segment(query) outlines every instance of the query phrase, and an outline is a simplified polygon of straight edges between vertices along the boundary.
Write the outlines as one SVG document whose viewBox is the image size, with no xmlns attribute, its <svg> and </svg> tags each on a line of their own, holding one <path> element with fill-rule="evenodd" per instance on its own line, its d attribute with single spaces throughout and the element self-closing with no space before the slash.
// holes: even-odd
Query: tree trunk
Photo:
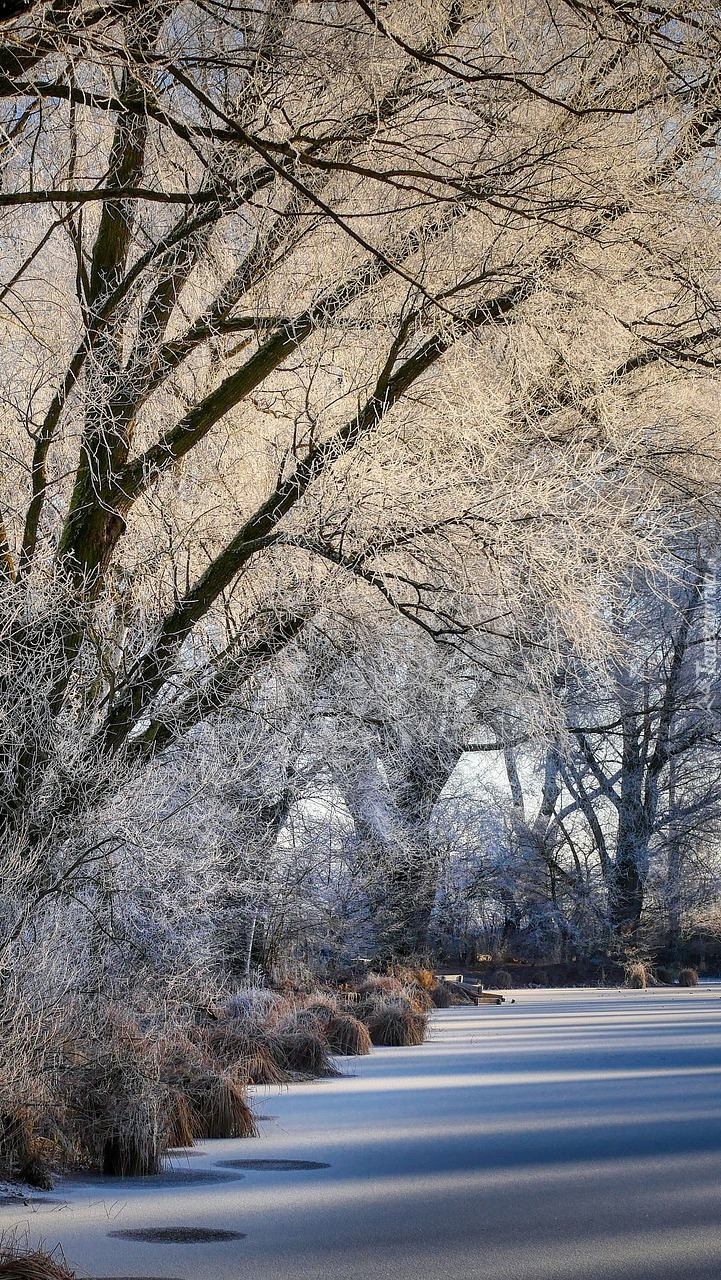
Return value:
<svg viewBox="0 0 721 1280">
<path fill-rule="evenodd" d="M 683 857 L 676 805 L 676 758 L 672 756 L 669 763 L 669 827 L 666 894 L 668 921 L 668 947 L 675 957 L 679 956 L 681 937 L 682 909 L 682 883 L 681 878 Z"/>
<path fill-rule="evenodd" d="M 648 860 L 649 828 L 643 805 L 633 798 L 627 798 L 627 802 L 620 808 L 616 850 L 615 867 L 610 906 L 611 923 L 615 934 L 620 938 L 630 941 L 635 939 L 640 922 L 644 900 L 645 867 Z"/>
<path fill-rule="evenodd" d="M 388 783 L 388 774 L 381 769 L 378 759 L 374 757 L 360 779 L 345 788 L 345 799 L 356 829 L 356 836 L 373 864 L 368 867 L 369 896 L 375 921 L 379 952 L 386 958 L 407 959 L 428 954 L 430 925 L 437 891 L 440 857 L 431 835 L 430 823 L 437 801 L 457 762 L 453 760 L 419 772 L 409 768 L 394 790 Z"/>
</svg>

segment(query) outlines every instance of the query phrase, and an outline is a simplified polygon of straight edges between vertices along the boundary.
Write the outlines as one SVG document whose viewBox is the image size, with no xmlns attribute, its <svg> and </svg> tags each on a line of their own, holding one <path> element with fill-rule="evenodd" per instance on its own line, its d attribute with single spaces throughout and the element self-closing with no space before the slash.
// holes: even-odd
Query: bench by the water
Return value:
<svg viewBox="0 0 721 1280">
<path fill-rule="evenodd" d="M 464 998 L 470 1003 L 477 1005 L 482 1004 L 492 1004 L 499 1005 L 505 1002 L 505 997 L 498 993 L 484 990 L 482 984 L 474 981 L 464 980 L 464 974 L 448 975 L 442 974 L 437 976 L 439 981 L 450 987 L 454 993 Z"/>
</svg>

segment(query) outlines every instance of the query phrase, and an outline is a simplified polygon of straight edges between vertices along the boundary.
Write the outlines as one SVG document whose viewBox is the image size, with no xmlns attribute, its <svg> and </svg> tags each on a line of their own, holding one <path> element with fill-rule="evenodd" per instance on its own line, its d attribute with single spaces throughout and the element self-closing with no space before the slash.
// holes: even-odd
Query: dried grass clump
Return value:
<svg viewBox="0 0 721 1280">
<path fill-rule="evenodd" d="M 208 1030 L 204 1039 L 204 1045 L 211 1060 L 247 1084 L 287 1084 L 292 1078 L 292 1069 L 287 1066 L 288 1049 L 284 1036 L 288 1029 L 296 1029 L 296 1019 L 294 1014 L 282 1028 L 272 1027 L 254 1027 L 249 1023 L 233 1020 Z M 314 1020 L 310 1020 L 304 1029 L 311 1034 L 319 1033 Z"/>
<path fill-rule="evenodd" d="M 293 1021 L 296 1026 L 308 1027 L 324 1033 L 328 1022 L 339 1013 L 338 1001 L 333 998 L 323 996 L 304 1003 L 294 1014 Z"/>
<path fill-rule="evenodd" d="M 140 1111 L 126 1127 L 121 1124 L 109 1135 L 104 1144 L 102 1158 L 102 1173 L 107 1176 L 132 1177 L 142 1177 L 161 1172 L 161 1150 L 158 1129 L 147 1113 Z"/>
<path fill-rule="evenodd" d="M 428 990 L 417 982 L 415 978 L 416 971 L 398 965 L 392 975 L 371 975 L 357 988 L 361 1004 L 372 1003 L 384 998 L 404 999 L 416 1012 L 423 1013 L 429 1012 L 434 1006 L 434 1002 Z"/>
<path fill-rule="evenodd" d="M 358 995 L 361 1000 L 387 995 L 404 996 L 404 984 L 396 977 L 388 975 L 369 975 L 363 983 L 358 986 Z"/>
<path fill-rule="evenodd" d="M 394 969 L 397 978 L 401 980 L 403 988 L 403 993 L 411 1002 L 417 1010 L 429 1012 L 433 1009 L 448 1009 L 453 1003 L 451 993 L 445 985 L 436 978 L 432 969 L 418 968 L 414 969 Z"/>
<path fill-rule="evenodd" d="M 0 1244 L 0 1279 L 5 1280 L 75 1280 L 75 1272 L 69 1268 L 62 1257 L 54 1257 L 46 1252 L 13 1247 L 7 1248 L 4 1244 Z"/>
<path fill-rule="evenodd" d="M 412 978 L 416 985 L 427 992 L 432 995 L 437 985 L 437 981 L 434 973 L 430 970 L 426 968 L 417 968 L 410 971 Z"/>
<path fill-rule="evenodd" d="M 405 988 L 404 995 L 416 1012 L 423 1012 L 428 1013 L 435 1007 L 433 999 L 430 993 L 423 988 L 414 986 Z"/>
<path fill-rule="evenodd" d="M 417 1046 L 424 1042 L 428 1019 L 427 1013 L 416 1009 L 404 998 L 390 998 L 376 1001 L 364 1018 L 373 1045 L 380 1046 L 405 1047 Z"/>
<path fill-rule="evenodd" d="M 230 995 L 223 1004 L 217 1007 L 218 1020 L 240 1023 L 256 1028 L 273 1026 L 289 1011 L 289 1003 L 285 997 L 264 987 L 245 987 Z"/>
<path fill-rule="evenodd" d="M 0 1172 L 11 1181 L 18 1181 L 40 1189 L 50 1189 L 52 1185 L 50 1166 L 52 1145 L 38 1136 L 36 1129 L 36 1113 L 30 1106 L 16 1106 L 0 1113 Z"/>
<path fill-rule="evenodd" d="M 121 1068 L 107 1078 L 107 1096 L 103 1097 L 103 1084 L 101 1080 L 96 1087 L 99 1104 L 97 1114 L 97 1137 L 102 1144 L 102 1172 L 109 1176 L 138 1177 L 160 1172 L 164 1145 L 161 1119 L 165 1111 L 162 1102 L 162 1093 L 156 1081 L 149 1081 L 143 1073 L 130 1070 L 124 1075 Z"/>
<path fill-rule="evenodd" d="M 254 1053 L 259 1041 L 259 1034 L 243 1022 L 234 1020 L 204 1028 L 197 1041 L 198 1047 L 202 1050 L 204 1060 L 211 1059 L 225 1069 L 234 1070 Z"/>
<path fill-rule="evenodd" d="M 192 1147 L 195 1143 L 197 1123 L 191 1104 L 186 1093 L 179 1089 L 171 1091 L 165 1127 L 165 1135 L 167 1146 L 174 1148 Z"/>
<path fill-rule="evenodd" d="M 482 984 L 492 990 L 507 990 L 512 988 L 513 984 L 512 976 L 509 971 L 503 968 L 499 968 L 491 973 L 488 977 L 487 983 Z"/>
<path fill-rule="evenodd" d="M 330 1077 L 339 1075 L 331 1060 L 329 1044 L 325 1037 L 318 1032 L 301 1026 L 290 1026 L 275 1037 L 271 1043 L 273 1054 L 277 1054 L 276 1063 L 281 1069 L 308 1077 Z"/>
<path fill-rule="evenodd" d="M 354 1016 L 347 1014 L 338 1014 L 330 1019 L 326 1026 L 325 1034 L 331 1051 L 335 1054 L 343 1056 L 363 1056 L 370 1053 L 372 1045 L 370 1034 L 364 1023 Z"/>
<path fill-rule="evenodd" d="M 630 988 L 639 990 L 646 989 L 648 982 L 648 968 L 643 962 L 633 962 L 627 966 L 626 973 L 626 985 Z"/>
<path fill-rule="evenodd" d="M 453 994 L 446 983 L 438 982 L 430 993 L 431 999 L 434 1007 L 440 1009 L 451 1007 L 454 1002 Z"/>
<path fill-rule="evenodd" d="M 201 1042 L 207 1058 L 220 1068 L 229 1071 L 237 1078 L 243 1080 L 245 1084 L 264 1085 L 278 1085 L 289 1082 L 289 1075 L 279 1064 L 280 1052 L 275 1053 L 274 1044 L 278 1034 L 275 1030 L 266 1031 L 261 1027 L 252 1026 L 247 1022 L 233 1020 L 206 1030 Z"/>
<path fill-rule="evenodd" d="M 216 1026 L 205 1029 L 203 1043 L 209 1054 L 249 1084 L 280 1085 L 299 1075 L 306 1077 L 338 1075 L 331 1061 L 326 1032 L 327 1025 L 341 1014 L 336 996 L 323 991 L 312 991 L 300 997 L 281 996 L 263 989 L 248 989 L 237 993 L 224 1006 L 224 1016 Z"/>
<path fill-rule="evenodd" d="M 401 984 L 403 993 L 419 1011 L 429 1011 L 433 1009 L 450 1007 L 453 1003 L 452 994 L 444 983 L 440 982 L 433 971 L 424 967 L 407 968 L 398 966 L 393 970 L 393 975 Z"/>
<path fill-rule="evenodd" d="M 685 968 L 680 971 L 679 978 L 679 985 L 685 987 L 695 987 L 699 985 L 699 979 L 698 972 L 692 968 Z"/>
<path fill-rule="evenodd" d="M 245 1138 L 258 1136 L 258 1129 L 252 1112 L 247 1102 L 244 1084 L 228 1072 L 197 1073 L 185 1083 L 183 1093 L 188 1106 L 194 1138 Z"/>
<path fill-rule="evenodd" d="M 198 1138 L 243 1137 L 258 1136 L 255 1121 L 246 1099 L 247 1073 L 243 1067 L 252 1042 L 246 1031 L 237 1034 L 232 1027 L 212 1025 L 203 1028 L 193 1037 L 175 1038 L 166 1043 L 163 1070 L 168 1097 L 165 1129 L 169 1146 L 190 1146 Z"/>
<path fill-rule="evenodd" d="M 238 1065 L 248 1084 L 257 1085 L 272 1085 L 276 1086 L 288 1083 L 291 1077 L 287 1069 L 280 1065 L 283 1056 L 282 1049 L 277 1043 L 278 1038 L 277 1034 L 272 1034 Z"/>
<path fill-rule="evenodd" d="M 107 1027 L 107 1038 L 101 1045 L 96 1043 L 87 1050 L 84 1063 L 79 1061 L 65 1071 L 63 1077 L 66 1105 L 66 1134 L 72 1149 L 75 1163 L 100 1169 L 108 1176 L 146 1176 L 160 1171 L 165 1142 L 166 1118 L 169 1110 L 167 1084 L 162 1075 L 158 1040 L 153 1041 L 129 1024 Z"/>
</svg>

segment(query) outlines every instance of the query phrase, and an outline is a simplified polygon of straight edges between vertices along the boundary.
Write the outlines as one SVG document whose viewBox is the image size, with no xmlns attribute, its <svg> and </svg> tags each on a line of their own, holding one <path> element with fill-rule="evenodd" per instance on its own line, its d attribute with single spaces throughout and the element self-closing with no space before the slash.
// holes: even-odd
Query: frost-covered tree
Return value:
<svg viewBox="0 0 721 1280">
<path fill-rule="evenodd" d="M 559 772 L 591 834 L 608 891 L 611 926 L 618 935 L 636 936 L 644 905 L 644 889 L 653 857 L 665 859 L 670 933 L 679 943 L 682 864 L 704 830 L 708 835 L 718 830 L 719 628 L 717 573 L 702 542 L 692 538 L 690 546 L 676 545 L 676 556 L 652 575 L 636 574 L 629 580 L 627 600 L 615 618 L 623 643 L 604 677 L 590 674 L 584 688 L 571 678 L 569 728 L 575 745 Z"/>
<path fill-rule="evenodd" d="M 679 485 L 693 498 L 715 464 L 715 143 L 719 119 L 715 9 L 660 17 L 656 9 L 501 3 L 265 3 L 237 10 L 210 3 L 95 4 L 82 0 L 5 9 L 0 54 L 3 454 L 0 537 L 5 718 L 0 806 L 1 839 L 42 894 L 59 885 L 57 861 L 109 789 L 186 744 L 305 633 L 339 616 L 357 625 L 384 610 L 478 662 L 492 639 L 544 648 L 552 666 L 559 635 L 598 649 L 605 575 L 647 554 L 663 534 L 656 519 L 661 492 Z"/>
</svg>

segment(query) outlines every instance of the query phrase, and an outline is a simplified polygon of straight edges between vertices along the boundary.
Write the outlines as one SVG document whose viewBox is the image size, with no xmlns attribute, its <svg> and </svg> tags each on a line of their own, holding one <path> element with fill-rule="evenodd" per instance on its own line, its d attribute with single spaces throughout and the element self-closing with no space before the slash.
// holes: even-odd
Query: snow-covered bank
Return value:
<svg viewBox="0 0 721 1280">
<path fill-rule="evenodd" d="M 432 1039 L 421 1048 L 376 1050 L 370 1058 L 344 1061 L 348 1077 L 256 1092 L 263 1136 L 255 1140 L 204 1142 L 201 1153 L 175 1163 L 190 1175 L 217 1174 L 218 1181 L 177 1180 L 158 1188 L 133 1183 L 65 1184 L 34 1210 L 0 1209 L 0 1229 L 28 1223 L 32 1239 L 62 1244 L 68 1259 L 84 1276 L 177 1277 L 187 1280 L 481 1280 L 716 1280 L 721 1273 L 721 1106 L 721 984 L 694 990 L 612 991 L 519 991 L 514 1005 L 446 1010 L 434 1015 Z M 203 1228 L 242 1233 L 243 1238 L 197 1243 L 141 1243 L 108 1233 L 160 1227 Z M 221 1169 L 219 1160 L 309 1160 L 328 1167 L 290 1170 Z"/>
</svg>

